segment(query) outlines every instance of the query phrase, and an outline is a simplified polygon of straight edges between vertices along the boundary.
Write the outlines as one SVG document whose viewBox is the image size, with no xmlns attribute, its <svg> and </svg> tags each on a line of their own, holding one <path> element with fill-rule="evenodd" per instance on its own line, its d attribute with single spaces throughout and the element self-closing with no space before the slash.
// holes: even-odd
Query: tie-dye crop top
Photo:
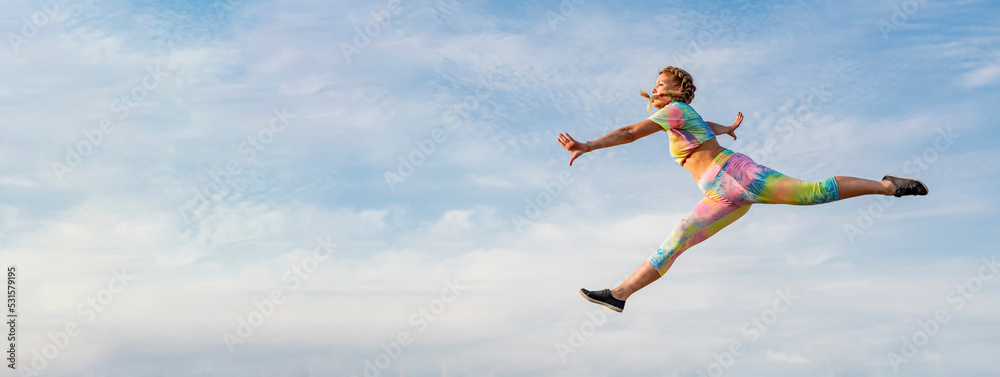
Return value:
<svg viewBox="0 0 1000 377">
<path fill-rule="evenodd" d="M 690 105 L 683 102 L 673 102 L 660 109 L 648 118 L 661 126 L 669 135 L 671 156 L 674 160 L 683 165 L 690 153 L 703 143 L 716 137 L 714 132 L 694 109 Z"/>
</svg>

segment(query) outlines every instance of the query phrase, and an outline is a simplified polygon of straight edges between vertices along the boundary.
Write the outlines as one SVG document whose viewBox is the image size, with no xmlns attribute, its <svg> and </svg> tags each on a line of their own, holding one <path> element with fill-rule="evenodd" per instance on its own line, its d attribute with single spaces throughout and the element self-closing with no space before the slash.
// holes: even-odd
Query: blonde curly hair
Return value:
<svg viewBox="0 0 1000 377">
<path fill-rule="evenodd" d="M 675 91 L 670 91 L 659 94 L 672 101 L 682 102 L 690 104 L 694 100 L 696 87 L 693 81 L 693 77 L 686 71 L 680 68 L 669 66 L 661 70 L 660 74 L 665 74 L 669 76 L 673 85 L 681 90 Z M 652 97 L 641 88 L 640 95 L 650 100 L 647 102 L 647 111 L 651 113 Z"/>
</svg>

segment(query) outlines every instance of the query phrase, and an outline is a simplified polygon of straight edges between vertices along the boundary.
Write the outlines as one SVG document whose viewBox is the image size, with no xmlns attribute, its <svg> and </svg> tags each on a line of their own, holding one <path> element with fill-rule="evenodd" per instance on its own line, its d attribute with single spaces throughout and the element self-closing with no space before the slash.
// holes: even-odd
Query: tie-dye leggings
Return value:
<svg viewBox="0 0 1000 377">
<path fill-rule="evenodd" d="M 703 241 L 744 215 L 753 203 L 808 205 L 831 202 L 840 199 L 836 181 L 833 176 L 820 182 L 808 182 L 792 178 L 767 167 L 757 164 L 748 156 L 725 149 L 715 157 L 712 164 L 696 182 L 705 196 L 686 217 L 679 222 L 657 251 L 647 260 L 662 276 L 670 267 L 676 258 L 687 249 Z"/>
</svg>

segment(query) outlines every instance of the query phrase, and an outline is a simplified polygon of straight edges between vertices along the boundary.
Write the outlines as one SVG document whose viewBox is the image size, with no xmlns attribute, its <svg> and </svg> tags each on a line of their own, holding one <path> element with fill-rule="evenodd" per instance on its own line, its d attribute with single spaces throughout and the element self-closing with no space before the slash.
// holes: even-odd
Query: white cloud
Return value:
<svg viewBox="0 0 1000 377">
<path fill-rule="evenodd" d="M 809 360 L 797 354 L 789 354 L 768 350 L 767 354 L 769 358 L 776 360 L 780 362 L 791 363 L 809 363 Z"/>
<path fill-rule="evenodd" d="M 968 72 L 960 76 L 959 80 L 961 84 L 967 88 L 976 88 L 991 85 L 1000 78 L 1000 62 L 991 62 L 970 72 Z"/>
<path fill-rule="evenodd" d="M 471 227 L 470 218 L 474 213 L 474 211 L 468 210 L 449 210 L 443 214 L 440 220 L 431 226 L 431 232 L 445 234 L 451 234 L 461 232 L 467 230 Z"/>
</svg>

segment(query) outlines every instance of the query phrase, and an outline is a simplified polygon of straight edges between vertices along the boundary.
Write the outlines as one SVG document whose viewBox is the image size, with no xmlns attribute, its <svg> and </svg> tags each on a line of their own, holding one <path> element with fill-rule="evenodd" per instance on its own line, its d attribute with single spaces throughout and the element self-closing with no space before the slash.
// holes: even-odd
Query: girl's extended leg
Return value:
<svg viewBox="0 0 1000 377">
<path fill-rule="evenodd" d="M 797 179 L 783 174 L 765 166 L 759 165 L 754 178 L 747 186 L 747 200 L 756 203 L 802 205 L 811 205 L 825 203 L 858 196 L 876 194 L 892 196 L 897 188 L 889 181 L 874 181 L 855 177 L 839 176 L 831 177 L 818 182 L 810 182 Z"/>
<path fill-rule="evenodd" d="M 839 189 L 839 199 L 844 199 L 857 196 L 873 194 L 894 195 L 896 187 L 889 181 L 875 181 L 859 178 L 843 176 L 835 176 L 836 182 Z"/>
<path fill-rule="evenodd" d="M 803 181 L 783 174 L 768 167 L 757 164 L 745 155 L 736 153 L 731 159 L 716 181 L 712 182 L 710 189 L 738 204 L 755 203 L 804 205 L 820 204 L 858 196 L 875 194 L 886 195 L 895 195 L 897 188 L 890 180 L 877 181 L 847 176 L 835 176 L 816 182 Z"/>
<path fill-rule="evenodd" d="M 667 271 L 679 255 L 689 248 L 705 240 L 744 215 L 750 209 L 749 205 L 743 206 L 737 205 L 714 193 L 710 192 L 708 196 L 700 201 L 685 218 L 678 223 L 659 249 L 654 252 L 628 279 L 617 287 L 611 290 L 613 297 L 623 301 L 636 291 L 656 280 Z"/>
</svg>

